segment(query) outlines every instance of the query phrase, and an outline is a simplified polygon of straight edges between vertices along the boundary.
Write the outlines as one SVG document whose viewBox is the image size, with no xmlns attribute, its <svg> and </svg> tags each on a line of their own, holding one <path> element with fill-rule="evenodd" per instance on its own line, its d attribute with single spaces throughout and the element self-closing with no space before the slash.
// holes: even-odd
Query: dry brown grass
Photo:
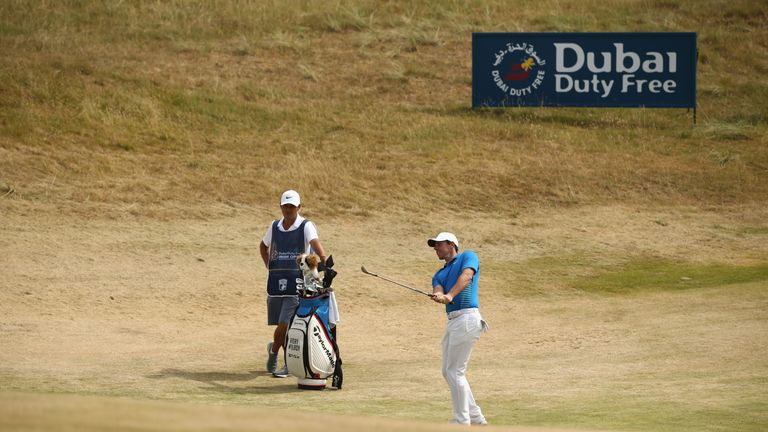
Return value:
<svg viewBox="0 0 768 432">
<path fill-rule="evenodd" d="M 81 432 L 109 430 L 114 431 L 163 430 L 208 431 L 273 431 L 277 428 L 282 431 L 303 431 L 321 424 L 322 428 L 339 432 L 351 432 L 363 430 L 374 432 L 386 431 L 427 432 L 449 431 L 456 430 L 455 426 L 430 423 L 347 415 L 343 416 L 315 413 L 304 413 L 288 410 L 235 406 L 216 406 L 197 404 L 133 400 L 128 398 L 104 398 L 73 395 L 40 395 L 12 392 L 0 394 L 0 426 L 7 430 L 49 430 L 53 428 L 58 431 L 74 431 Z M 488 426 L 487 431 L 528 432 L 566 432 L 574 429 L 527 427 L 512 427 Z"/>
<path fill-rule="evenodd" d="M 445 228 L 454 231 L 483 259 L 482 308 L 494 327 L 477 349 L 470 373 L 480 400 L 494 424 L 642 430 L 764 430 L 766 423 L 766 285 L 768 170 L 766 136 L 768 8 L 763 1 L 571 1 L 475 2 L 229 1 L 102 2 L 0 1 L 0 256 L 4 257 L 0 291 L 0 387 L 5 411 L 0 411 L 0 427 L 32 429 L 56 423 L 72 404 L 91 406 L 93 415 L 74 419 L 72 429 L 102 428 L 101 419 L 115 417 L 121 426 L 151 429 L 156 410 L 169 410 L 172 423 L 211 416 L 201 427 L 240 428 L 267 414 L 239 406 L 300 407 L 302 411 L 395 417 L 409 421 L 445 422 L 447 390 L 435 365 L 443 322 L 439 311 L 359 273 L 360 264 L 414 286 L 426 286 L 437 264 L 423 239 Z M 697 31 L 699 35 L 699 125 L 691 127 L 691 114 L 682 110 L 568 109 L 470 110 L 470 40 L 472 31 Z M 277 196 L 288 187 L 303 192 L 305 214 L 318 221 L 325 247 L 337 257 L 349 386 L 343 391 L 308 395 L 261 373 L 261 351 L 270 334 L 263 324 L 263 273 L 256 247 L 266 225 L 277 213 Z M 393 318 L 384 331 L 370 331 L 371 317 L 383 311 Z M 78 393 L 72 399 L 8 393 Z M 136 410 L 149 412 L 134 424 L 123 415 Z M 33 414 L 44 403 L 57 408 L 40 416 Z M 154 405 L 154 398 L 183 403 Z M 623 290 L 605 289 L 620 280 Z"/>
<path fill-rule="evenodd" d="M 258 257 L 257 242 L 275 212 L 186 220 L 113 220 L 41 213 L 5 217 L 0 252 L 4 259 L 3 288 L 0 293 L 0 391 L 97 395 L 97 399 L 1 396 L 19 401 L 3 407 L 0 426 L 77 423 L 97 429 L 103 418 L 115 418 L 116 425 L 134 424 L 137 429 L 173 430 L 132 421 L 125 413 L 139 408 L 148 422 L 167 408 L 181 424 L 210 415 L 200 428 L 231 424 L 233 429 L 270 409 L 287 409 L 309 414 L 367 416 L 372 423 L 394 418 L 411 423 L 414 429 L 437 427 L 449 419 L 448 392 L 439 370 L 439 342 L 445 321 L 440 307 L 411 293 L 360 273 L 360 265 L 413 286 L 428 287 L 431 274 L 439 264 L 424 239 L 445 226 L 457 232 L 466 246 L 482 256 L 481 307 L 492 328 L 477 345 L 469 372 L 475 393 L 491 422 L 499 426 L 529 425 L 639 431 L 761 430 L 767 421 L 764 402 L 768 328 L 765 260 L 768 231 L 764 209 L 752 219 L 689 208 L 643 209 L 611 206 L 522 212 L 514 218 L 497 217 L 489 224 L 480 213 L 438 213 L 419 221 L 401 213 L 363 218 L 317 217 L 324 244 L 336 259 L 339 275 L 335 283 L 343 317 L 339 333 L 345 364 L 345 389 L 318 393 L 297 391 L 294 380 L 274 380 L 263 371 L 263 351 L 271 331 L 264 323 L 264 270 Z M 706 283 L 693 271 L 681 290 L 679 273 L 661 287 L 645 283 L 658 275 L 634 272 L 622 292 L 602 291 L 600 281 L 609 281 L 651 258 L 657 262 L 651 273 L 682 262 L 690 270 L 705 270 L 714 263 L 732 274 L 762 266 L 762 274 L 736 282 Z M 89 407 L 82 415 L 59 420 L 63 407 L 81 403 Z M 55 407 L 39 417 L 29 413 L 50 404 Z M 182 404 L 155 404 L 154 400 L 174 401 Z M 112 397 L 129 397 L 133 401 L 113 401 Z"/>
<path fill-rule="evenodd" d="M 566 205 L 631 201 L 706 206 L 764 202 L 768 195 L 765 108 L 768 104 L 768 88 L 754 77 L 765 73 L 765 5 L 752 2 L 536 2 L 509 9 L 497 2 L 443 2 L 436 4 L 351 2 L 309 3 L 304 10 L 268 2 L 227 2 L 213 10 L 203 2 L 168 2 L 137 4 L 66 3 L 7 2 L 2 5 L 2 79 L 3 109 L 0 180 L 16 186 L 15 200 L 2 202 L 8 209 L 31 202 L 69 212 L 123 214 L 170 215 L 192 203 L 202 214 L 265 204 L 287 186 L 323 195 L 322 213 L 352 215 L 392 208 L 413 210 L 441 205 L 509 213 L 508 201 L 525 205 Z M 543 109 L 470 111 L 470 32 L 524 29 L 530 31 L 570 30 L 591 31 L 698 31 L 702 59 L 699 69 L 699 126 L 690 128 L 690 113 L 680 110 L 603 110 Z M 736 58 L 731 46 L 734 36 L 751 52 L 747 59 Z"/>
</svg>

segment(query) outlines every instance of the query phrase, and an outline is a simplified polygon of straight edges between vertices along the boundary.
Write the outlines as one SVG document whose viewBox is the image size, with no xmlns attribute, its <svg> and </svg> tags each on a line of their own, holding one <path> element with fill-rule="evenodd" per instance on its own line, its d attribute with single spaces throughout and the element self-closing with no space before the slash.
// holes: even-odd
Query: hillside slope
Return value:
<svg viewBox="0 0 768 432">
<path fill-rule="evenodd" d="M 765 203 L 768 196 L 768 156 L 766 134 L 768 86 L 762 78 L 768 71 L 768 4 L 749 1 L 556 1 L 519 2 L 513 9 L 503 2 L 297 2 L 226 2 L 214 9 L 206 2 L 103 3 L 99 2 L 2 2 L 0 13 L 0 181 L 15 191 L 3 207 L 87 213 L 158 216 L 223 214 L 272 202 L 278 193 L 290 187 L 314 193 L 323 204 L 314 210 L 327 214 L 367 215 L 371 212 L 451 207 L 511 214 L 517 207 L 629 202 L 706 206 Z M 692 127 L 692 113 L 671 109 L 470 109 L 472 31 L 694 31 L 698 33 L 698 126 Z"/>
</svg>

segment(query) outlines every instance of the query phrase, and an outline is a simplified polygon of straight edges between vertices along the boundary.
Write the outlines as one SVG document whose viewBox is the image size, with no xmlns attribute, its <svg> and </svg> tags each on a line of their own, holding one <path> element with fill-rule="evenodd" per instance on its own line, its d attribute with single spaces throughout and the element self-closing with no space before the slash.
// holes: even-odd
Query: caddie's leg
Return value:
<svg viewBox="0 0 768 432">
<path fill-rule="evenodd" d="M 453 421 L 462 424 L 470 424 L 472 419 L 482 418 L 482 414 L 474 399 L 471 389 L 465 375 L 466 368 L 473 348 L 479 337 L 481 329 L 478 316 L 467 314 L 458 317 L 448 322 L 445 335 L 443 339 L 443 375 L 451 391 L 453 411 Z"/>
<path fill-rule="evenodd" d="M 278 299 L 268 296 L 267 299 L 267 323 L 271 326 L 277 326 L 281 304 L 282 303 Z M 265 365 L 267 372 L 273 373 L 276 369 L 277 363 L 277 353 L 273 351 L 274 339 L 274 334 L 273 336 L 273 342 L 269 342 L 267 345 L 268 357 Z"/>
<path fill-rule="evenodd" d="M 274 332 L 272 350 L 273 353 L 278 353 L 280 348 L 283 347 L 285 338 L 288 328 L 288 323 L 279 323 L 276 328 Z"/>
<path fill-rule="evenodd" d="M 284 346 L 285 337 L 291 321 L 298 307 L 298 296 L 294 297 L 282 297 L 280 310 L 277 327 L 274 333 L 272 352 L 278 353 L 279 349 Z"/>
</svg>

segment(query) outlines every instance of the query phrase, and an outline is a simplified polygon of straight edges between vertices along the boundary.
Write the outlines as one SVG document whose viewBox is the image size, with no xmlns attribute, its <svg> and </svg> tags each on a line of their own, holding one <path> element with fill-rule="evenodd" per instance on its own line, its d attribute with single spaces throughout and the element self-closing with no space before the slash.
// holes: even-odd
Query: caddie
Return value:
<svg viewBox="0 0 768 432">
<path fill-rule="evenodd" d="M 297 279 L 302 280 L 302 273 L 296 261 L 296 257 L 303 253 L 318 255 L 324 264 L 327 258 L 319 238 L 315 224 L 300 215 L 301 203 L 299 193 L 294 190 L 287 190 L 281 195 L 280 206 L 283 218 L 273 221 L 267 230 L 260 244 L 260 253 L 264 263 L 268 270 L 267 289 L 267 320 L 269 326 L 277 326 L 273 335 L 273 341 L 267 344 L 268 358 L 266 364 L 267 371 L 280 378 L 289 376 L 287 366 L 277 370 L 278 352 L 284 344 L 285 336 L 290 322 L 299 304 L 297 289 Z M 333 323 L 338 320 L 338 311 L 335 301 L 332 301 L 331 308 Z"/>
<path fill-rule="evenodd" d="M 470 250 L 459 253 L 459 242 L 456 236 L 449 232 L 441 232 L 436 237 L 428 239 L 427 244 L 434 249 L 439 259 L 445 261 L 445 265 L 434 274 L 432 281 L 433 291 L 432 298 L 435 302 L 446 305 L 446 310 L 448 321 L 442 342 L 442 373 L 450 388 L 452 400 L 453 418 L 450 423 L 486 425 L 487 421 L 475 400 L 465 373 L 473 348 L 480 336 L 488 327 L 479 312 L 478 283 L 480 272 L 479 258 L 475 252 Z"/>
</svg>

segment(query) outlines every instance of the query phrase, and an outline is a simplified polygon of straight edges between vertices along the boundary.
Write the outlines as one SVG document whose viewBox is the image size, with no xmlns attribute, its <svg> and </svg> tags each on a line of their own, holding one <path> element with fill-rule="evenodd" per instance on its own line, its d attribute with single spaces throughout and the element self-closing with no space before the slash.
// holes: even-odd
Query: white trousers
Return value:
<svg viewBox="0 0 768 432">
<path fill-rule="evenodd" d="M 443 353 L 443 359 L 442 372 L 451 392 L 453 411 L 453 421 L 462 424 L 476 423 L 484 419 L 481 409 L 476 403 L 465 373 L 471 353 L 483 330 L 479 311 L 475 310 L 472 312 L 457 316 L 449 320 L 447 325 L 442 343 Z"/>
</svg>

